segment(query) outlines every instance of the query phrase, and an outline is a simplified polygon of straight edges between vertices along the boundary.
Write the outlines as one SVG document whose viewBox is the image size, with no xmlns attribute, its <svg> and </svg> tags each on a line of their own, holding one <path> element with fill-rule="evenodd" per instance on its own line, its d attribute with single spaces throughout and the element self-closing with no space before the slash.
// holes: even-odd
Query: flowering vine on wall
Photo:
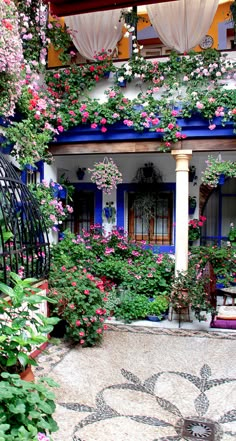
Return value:
<svg viewBox="0 0 236 441">
<path fill-rule="evenodd" d="M 231 120 L 236 125 L 236 90 L 224 90 L 219 80 L 231 78 L 235 82 L 235 65 L 215 50 L 208 50 L 201 53 L 190 52 L 182 57 L 173 52 L 166 62 L 161 62 L 145 60 L 141 55 L 139 46 L 135 39 L 132 58 L 118 67 L 113 64 L 110 54 L 102 49 L 92 64 L 74 65 L 55 70 L 45 71 L 45 58 L 48 44 L 58 42 L 63 54 L 67 54 L 70 43 L 70 32 L 55 18 L 48 24 L 46 18 L 48 9 L 39 0 L 17 1 L 18 13 L 12 0 L 3 0 L 4 8 L 1 9 L 1 20 L 6 26 L 7 8 L 11 8 L 12 20 L 3 30 L 7 34 L 5 41 L 11 41 L 13 30 L 20 29 L 20 34 L 16 32 L 19 52 L 22 44 L 24 58 L 21 67 L 16 73 L 22 80 L 17 82 L 15 76 L 11 77 L 7 93 L 11 94 L 13 105 L 10 110 L 6 108 L 5 90 L 4 67 L 0 63 L 0 104 L 3 109 L 3 116 L 8 120 L 5 124 L 5 135 L 10 143 L 14 144 L 13 154 L 22 166 L 34 163 L 41 159 L 48 162 L 52 159 L 47 146 L 61 133 L 75 126 L 88 124 L 92 130 L 101 130 L 102 134 L 112 129 L 113 124 L 118 122 L 137 131 L 152 131 L 157 133 L 163 141 L 162 151 L 168 151 L 173 143 L 186 137 L 178 123 L 178 117 L 190 118 L 194 115 L 199 115 L 208 121 L 209 130 L 214 130 L 216 126 L 214 118 L 220 117 L 222 126 Z M 114 84 L 105 91 L 105 101 L 89 98 L 87 92 L 94 89 L 107 71 L 113 72 Z M 134 100 L 127 99 L 118 84 L 118 80 L 122 77 L 128 81 L 138 80 L 140 92 Z M 14 105 L 21 117 L 17 122 L 7 118 L 14 113 Z M 1 39 L 0 50 L 5 54 L 6 48 Z M 133 34 L 132 26 L 127 26 L 127 34 Z"/>
</svg>

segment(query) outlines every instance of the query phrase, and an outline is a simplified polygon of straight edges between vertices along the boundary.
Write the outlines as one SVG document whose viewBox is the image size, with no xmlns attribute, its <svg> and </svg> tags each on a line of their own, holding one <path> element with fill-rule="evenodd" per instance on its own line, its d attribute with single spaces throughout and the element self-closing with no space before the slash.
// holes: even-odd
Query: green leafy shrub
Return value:
<svg viewBox="0 0 236 441">
<path fill-rule="evenodd" d="M 48 340 L 47 335 L 53 329 L 53 325 L 58 322 L 58 317 L 46 317 L 37 310 L 38 306 L 45 300 L 54 301 L 45 296 L 37 295 L 40 290 L 31 285 L 37 281 L 36 279 L 27 279 L 23 280 L 16 274 L 10 272 L 12 283 L 14 284 L 13 288 L 3 283 L 0 283 L 0 291 L 9 297 L 0 296 L 0 314 L 1 318 L 0 323 L 0 372 L 19 373 L 25 370 L 27 365 L 37 365 L 36 361 L 30 357 L 30 353 L 39 347 Z"/>
<path fill-rule="evenodd" d="M 57 431 L 58 427 L 52 416 L 56 407 L 54 401 L 55 397 L 53 392 L 49 390 L 47 386 L 52 387 L 56 387 L 59 385 L 49 378 L 41 378 L 35 383 L 27 382 L 20 379 L 19 375 L 6 373 L 2 373 L 0 384 L 0 441 L 37 441 L 41 438 L 38 437 L 39 433 L 46 434 Z"/>
</svg>

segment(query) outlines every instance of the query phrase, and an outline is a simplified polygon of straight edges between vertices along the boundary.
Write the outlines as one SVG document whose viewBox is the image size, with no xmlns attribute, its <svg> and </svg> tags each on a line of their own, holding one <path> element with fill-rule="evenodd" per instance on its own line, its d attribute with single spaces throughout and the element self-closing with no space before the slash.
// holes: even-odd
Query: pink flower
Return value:
<svg viewBox="0 0 236 441">
<path fill-rule="evenodd" d="M 168 127 L 168 129 L 172 130 L 174 128 L 174 124 L 173 123 L 169 123 L 167 127 Z"/>
<path fill-rule="evenodd" d="M 80 343 L 82 346 L 85 342 L 85 340 L 81 339 L 80 342 Z"/>
<path fill-rule="evenodd" d="M 97 128 L 97 124 L 96 123 L 92 123 L 91 126 L 92 129 L 96 129 Z"/>
<path fill-rule="evenodd" d="M 77 325 L 75 326 L 80 326 L 81 325 L 81 321 L 79 320 L 77 320 L 75 324 Z"/>
<path fill-rule="evenodd" d="M 101 132 L 105 133 L 107 130 L 107 128 L 103 126 L 101 129 Z"/>
<path fill-rule="evenodd" d="M 70 304 L 69 307 L 69 308 L 73 310 L 75 307 L 75 305 L 74 304 Z"/>
<path fill-rule="evenodd" d="M 96 331 L 98 334 L 102 334 L 103 330 L 100 328 L 99 327 Z"/>
<path fill-rule="evenodd" d="M 79 332 L 79 334 L 82 338 L 85 334 L 84 331 L 80 331 L 82 332 Z"/>
<path fill-rule="evenodd" d="M 63 132 L 64 131 L 64 127 L 60 125 L 60 126 L 57 127 L 57 128 L 59 132 Z"/>
<path fill-rule="evenodd" d="M 216 126 L 215 124 L 211 124 L 207 127 L 211 130 L 213 130 L 217 127 Z"/>
<path fill-rule="evenodd" d="M 78 284 L 76 282 L 72 282 L 71 284 L 72 286 L 76 286 Z"/>
<path fill-rule="evenodd" d="M 66 271 L 66 267 L 64 266 L 62 266 L 61 269 L 63 272 Z"/>
<path fill-rule="evenodd" d="M 107 121 L 106 118 L 101 118 L 100 123 L 104 125 L 104 123 L 105 125 Z"/>
<path fill-rule="evenodd" d="M 84 294 L 89 295 L 90 291 L 88 290 L 84 290 Z"/>
</svg>

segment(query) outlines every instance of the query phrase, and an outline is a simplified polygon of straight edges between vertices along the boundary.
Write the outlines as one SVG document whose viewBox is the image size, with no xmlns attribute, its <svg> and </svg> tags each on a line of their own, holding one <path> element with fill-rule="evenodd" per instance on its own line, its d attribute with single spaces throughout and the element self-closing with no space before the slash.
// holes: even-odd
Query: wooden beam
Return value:
<svg viewBox="0 0 236 441">
<path fill-rule="evenodd" d="M 211 138 L 205 139 L 207 138 L 203 139 L 196 139 L 190 140 L 186 139 L 186 140 L 182 142 L 182 148 L 186 149 L 190 149 L 194 151 L 200 151 L 198 152 L 205 151 L 227 151 L 233 150 L 231 151 L 236 151 L 236 138 L 222 138 L 224 139 L 216 138 Z"/>
<path fill-rule="evenodd" d="M 84 143 L 50 145 L 50 151 L 54 156 L 63 155 L 93 154 L 124 153 L 132 153 L 159 152 L 160 147 L 164 145 L 159 141 L 128 141 L 130 142 L 122 141 L 124 142 Z M 236 138 L 231 139 L 227 138 L 223 139 L 215 138 L 209 139 L 202 139 L 186 140 L 175 143 L 172 149 L 189 149 L 197 152 L 206 151 L 236 151 Z"/>
<path fill-rule="evenodd" d="M 121 9 L 134 6 L 141 6 L 146 4 L 161 3 L 165 3 L 171 1 L 169 0 L 115 0 L 86 0 L 88 1 L 80 0 L 68 0 L 70 1 L 62 0 L 52 0 L 49 2 L 49 0 L 44 0 L 45 4 L 46 3 L 50 3 L 50 12 L 60 17 L 78 14 L 116 9 Z M 180 0 L 170 0 L 172 1 L 178 1 Z"/>
</svg>

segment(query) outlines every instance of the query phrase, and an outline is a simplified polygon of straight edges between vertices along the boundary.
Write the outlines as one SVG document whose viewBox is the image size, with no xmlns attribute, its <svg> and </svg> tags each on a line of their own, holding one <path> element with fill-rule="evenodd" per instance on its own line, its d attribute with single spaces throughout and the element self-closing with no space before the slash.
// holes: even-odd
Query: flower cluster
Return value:
<svg viewBox="0 0 236 441">
<path fill-rule="evenodd" d="M 111 158 L 105 158 L 103 162 L 99 162 L 94 164 L 94 168 L 88 170 L 91 174 L 91 181 L 97 185 L 98 189 L 102 190 L 104 193 L 111 194 L 111 191 L 116 188 L 118 184 L 122 183 L 122 175 L 117 166 Z"/>
<path fill-rule="evenodd" d="M 101 340 L 103 333 L 107 326 L 104 323 L 106 315 L 105 303 L 107 299 L 102 280 L 95 277 L 84 268 L 84 269 L 77 265 L 73 265 L 66 263 L 59 268 L 53 259 L 50 275 L 50 284 L 51 288 L 50 295 L 57 303 L 56 311 L 61 318 L 67 322 L 67 334 L 73 341 L 78 342 L 82 346 L 93 346 Z"/>
<path fill-rule="evenodd" d="M 236 162 L 230 161 L 231 160 L 225 161 L 220 158 L 219 157 L 215 158 L 212 156 L 208 156 L 208 158 L 206 161 L 206 168 L 202 173 L 202 180 L 205 184 L 210 186 L 211 187 L 217 187 L 219 180 L 220 175 L 225 175 L 226 177 L 235 178 L 236 176 Z"/>
<path fill-rule="evenodd" d="M 42 183 L 36 184 L 32 184 L 28 187 L 37 201 L 38 201 L 40 209 L 44 218 L 45 223 L 47 227 L 57 231 L 60 224 L 65 220 L 69 213 L 73 213 L 73 208 L 67 204 L 63 204 L 62 200 L 58 196 L 58 189 L 62 191 L 62 187 L 58 184 L 51 180 L 50 182 L 43 180 Z"/>
<path fill-rule="evenodd" d="M 14 115 L 15 105 L 21 95 L 22 79 L 21 72 L 22 74 L 22 68 L 23 56 L 22 45 L 18 25 L 18 17 L 17 10 L 13 1 L 9 0 L 2 0 L 0 4 L 0 24 L 1 22 L 0 31 L 0 102 L 1 114 L 8 116 Z"/>
<path fill-rule="evenodd" d="M 200 216 L 199 219 L 195 219 L 189 220 L 188 237 L 189 241 L 195 241 L 199 239 L 201 234 L 201 228 L 204 224 L 206 220 L 206 217 L 202 216 Z"/>
</svg>

